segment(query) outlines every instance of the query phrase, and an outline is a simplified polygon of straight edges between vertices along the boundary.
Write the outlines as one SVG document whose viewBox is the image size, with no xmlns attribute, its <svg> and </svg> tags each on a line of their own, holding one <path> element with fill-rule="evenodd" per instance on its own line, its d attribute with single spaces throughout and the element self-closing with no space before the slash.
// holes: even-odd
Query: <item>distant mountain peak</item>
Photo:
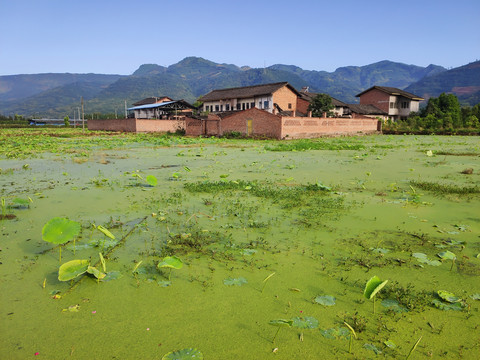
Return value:
<svg viewBox="0 0 480 360">
<path fill-rule="evenodd" d="M 144 76 L 160 74 L 165 72 L 166 68 L 162 66 L 155 64 L 143 64 L 131 75 L 136 76 Z"/>
</svg>

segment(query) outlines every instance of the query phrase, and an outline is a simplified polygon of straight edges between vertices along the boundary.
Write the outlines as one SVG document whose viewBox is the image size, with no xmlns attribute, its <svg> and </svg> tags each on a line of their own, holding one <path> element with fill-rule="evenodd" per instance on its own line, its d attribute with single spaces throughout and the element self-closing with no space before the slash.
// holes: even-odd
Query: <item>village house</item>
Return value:
<svg viewBox="0 0 480 360">
<path fill-rule="evenodd" d="M 133 104 L 134 106 L 127 109 L 134 115 L 128 116 L 138 119 L 168 119 L 181 117 L 195 109 L 196 108 L 183 100 L 174 100 L 168 97 L 165 96 L 161 97 L 152 97 L 144 99 Z"/>
<path fill-rule="evenodd" d="M 129 114 L 127 118 L 123 119 L 104 119 L 100 120 L 88 119 L 88 128 L 91 130 L 117 131 L 128 132 L 170 132 L 185 131 L 185 120 L 186 116 L 191 116 L 193 112 L 197 108 L 183 100 L 174 100 L 166 96 L 159 97 L 151 97 L 135 102 L 133 107 L 128 108 Z"/>
<path fill-rule="evenodd" d="M 253 108 L 261 109 L 271 113 L 277 113 L 283 111 L 288 111 L 294 114 L 297 109 L 297 99 L 300 95 L 296 89 L 287 82 L 278 82 L 269 84 L 213 90 L 199 99 L 203 104 L 203 112 L 217 113 L 246 110 Z"/>
<path fill-rule="evenodd" d="M 419 112 L 419 102 L 425 99 L 411 93 L 392 87 L 374 86 L 356 95 L 355 96 L 360 98 L 360 105 L 373 105 L 386 113 L 388 117 L 393 120 L 406 119 L 411 112 Z"/>
</svg>

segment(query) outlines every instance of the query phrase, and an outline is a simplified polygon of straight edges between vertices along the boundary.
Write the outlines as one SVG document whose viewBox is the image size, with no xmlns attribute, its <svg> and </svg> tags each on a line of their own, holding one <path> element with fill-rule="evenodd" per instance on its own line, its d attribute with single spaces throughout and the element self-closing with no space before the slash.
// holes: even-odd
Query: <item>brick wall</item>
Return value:
<svg viewBox="0 0 480 360">
<path fill-rule="evenodd" d="M 298 96 L 297 103 L 297 111 L 302 113 L 303 114 L 307 114 L 308 110 L 308 109 L 310 102 L 306 100 L 299 97 Z"/>
<path fill-rule="evenodd" d="M 185 129 L 185 120 L 160 120 L 140 119 L 136 119 L 136 132 L 171 132 L 173 133 L 179 130 Z"/>
<path fill-rule="evenodd" d="M 87 122 L 88 129 L 91 130 L 117 131 L 124 132 L 136 132 L 136 124 L 135 119 L 120 119 L 98 120 L 93 120 L 89 119 Z"/>
<path fill-rule="evenodd" d="M 137 119 L 110 119 L 108 120 L 88 120 L 87 125 L 89 130 L 102 130 L 109 131 L 132 132 L 174 132 L 180 129 L 185 129 L 185 120 L 159 120 Z"/>
<path fill-rule="evenodd" d="M 360 96 L 360 104 L 370 104 L 375 106 L 387 113 L 389 113 L 389 109 L 390 95 L 384 92 L 377 89 L 373 89 L 369 91 Z"/>
<path fill-rule="evenodd" d="M 220 122 L 220 134 L 222 135 L 228 132 L 235 131 L 245 135 L 248 134 L 248 122 L 251 121 L 251 128 L 252 132 L 248 135 L 256 136 L 264 136 L 276 138 L 280 138 L 280 133 L 281 117 L 260 109 L 253 108 L 248 110 L 233 113 L 230 115 L 223 118 Z"/>
<path fill-rule="evenodd" d="M 313 138 L 330 135 L 351 135 L 376 133 L 381 130 L 378 120 L 367 118 L 356 119 L 334 118 L 285 117 L 282 117 L 281 132 L 280 139 Z"/>
</svg>

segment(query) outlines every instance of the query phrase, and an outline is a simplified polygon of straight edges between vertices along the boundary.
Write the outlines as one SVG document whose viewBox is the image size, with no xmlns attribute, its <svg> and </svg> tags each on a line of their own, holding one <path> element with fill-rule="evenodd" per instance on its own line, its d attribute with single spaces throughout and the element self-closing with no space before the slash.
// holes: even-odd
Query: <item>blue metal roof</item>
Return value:
<svg viewBox="0 0 480 360">
<path fill-rule="evenodd" d="M 167 102 L 158 103 L 142 105 L 139 106 L 128 108 L 128 110 L 133 110 L 148 109 L 162 107 L 176 102 L 178 101 L 171 101 Z"/>
</svg>

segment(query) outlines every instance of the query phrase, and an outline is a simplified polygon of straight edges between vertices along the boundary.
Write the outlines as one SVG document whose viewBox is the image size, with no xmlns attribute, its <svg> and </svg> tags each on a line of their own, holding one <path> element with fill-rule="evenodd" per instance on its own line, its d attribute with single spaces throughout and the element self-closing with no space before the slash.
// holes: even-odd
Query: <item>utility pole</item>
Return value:
<svg viewBox="0 0 480 360">
<path fill-rule="evenodd" d="M 85 130 L 84 117 L 84 104 L 83 95 L 81 98 L 82 115 L 82 128 L 83 132 Z"/>
<path fill-rule="evenodd" d="M 126 99 L 124 103 L 125 109 L 125 120 L 127 117 L 127 106 Z"/>
</svg>

